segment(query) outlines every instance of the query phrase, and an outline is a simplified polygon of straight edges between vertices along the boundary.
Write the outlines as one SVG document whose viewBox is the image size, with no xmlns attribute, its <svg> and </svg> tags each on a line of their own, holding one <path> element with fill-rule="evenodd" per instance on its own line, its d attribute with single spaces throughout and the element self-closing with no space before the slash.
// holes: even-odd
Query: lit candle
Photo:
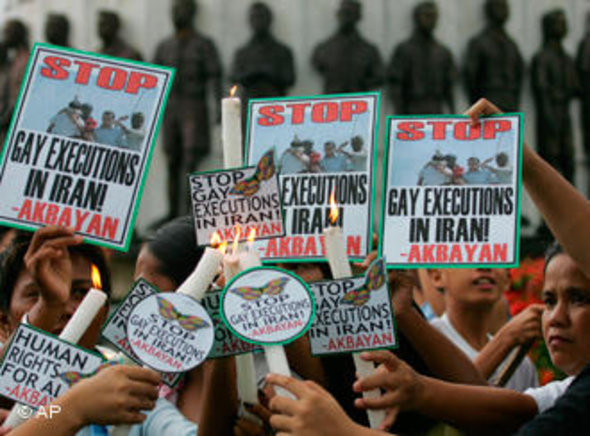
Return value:
<svg viewBox="0 0 590 436">
<path fill-rule="evenodd" d="M 101 291 L 100 271 L 93 263 L 91 266 L 91 272 L 93 287 L 89 290 L 80 304 L 60 334 L 59 338 L 74 344 L 78 342 L 90 325 L 99 311 L 103 306 L 107 299 L 107 295 Z M 9 427 L 13 429 L 23 423 L 29 418 L 33 416 L 33 412 L 29 406 L 17 403 L 13 407 L 3 426 Z"/>
<path fill-rule="evenodd" d="M 334 279 L 339 279 L 353 276 L 348 257 L 344 238 L 341 227 L 335 225 L 338 218 L 338 210 L 335 199 L 335 193 L 333 190 L 330 196 L 330 220 L 333 225 L 324 230 L 326 256 L 328 260 L 331 272 Z M 360 358 L 359 353 L 353 353 L 353 359 L 356 371 L 359 377 L 365 377 L 371 375 L 375 368 L 373 363 L 365 361 Z M 385 410 L 367 410 L 370 426 L 372 428 L 376 428 L 382 422 L 385 417 Z M 375 398 L 380 396 L 379 388 L 373 390 L 363 392 L 363 398 Z"/>
<path fill-rule="evenodd" d="M 190 296 L 200 302 L 203 298 L 213 280 L 218 273 L 220 265 L 224 256 L 223 252 L 215 248 L 207 247 L 197 265 L 193 271 L 185 281 L 177 288 L 176 292 Z M 212 246 L 219 244 L 220 238 L 217 232 L 212 235 L 211 242 Z"/>
<path fill-rule="evenodd" d="M 240 272 L 239 263 L 239 239 L 241 235 L 241 228 L 238 224 L 234 228 L 234 239 L 233 239 L 231 251 L 223 257 L 223 267 L 225 282 L 227 283 L 236 275 Z"/>
<path fill-rule="evenodd" d="M 234 96 L 237 86 L 233 86 L 230 92 L 230 96 L 222 100 L 222 142 L 224 157 L 224 167 L 227 168 L 241 167 L 243 165 L 242 154 L 242 138 L 241 115 L 241 102 L 239 98 Z"/>
<path fill-rule="evenodd" d="M 261 262 L 260 257 L 257 252 L 253 251 L 252 249 L 257 233 L 256 228 L 251 228 L 247 238 L 247 250 L 239 253 L 238 258 L 239 267 L 240 271 L 244 271 L 248 269 L 258 267 L 262 265 Z"/>
</svg>

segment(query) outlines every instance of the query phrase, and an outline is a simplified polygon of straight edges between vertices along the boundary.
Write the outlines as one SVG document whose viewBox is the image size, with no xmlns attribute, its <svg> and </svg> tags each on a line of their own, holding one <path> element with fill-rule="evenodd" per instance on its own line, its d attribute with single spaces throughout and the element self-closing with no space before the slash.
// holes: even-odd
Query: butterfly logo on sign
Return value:
<svg viewBox="0 0 590 436">
<path fill-rule="evenodd" d="M 236 195 L 251 196 L 258 192 L 260 188 L 260 183 L 269 179 L 275 175 L 275 166 L 274 149 L 271 149 L 262 156 L 256 167 L 254 175 L 243 180 L 237 183 L 230 189 L 229 194 Z"/>
<path fill-rule="evenodd" d="M 371 264 L 365 276 L 365 283 L 361 286 L 348 292 L 342 297 L 341 302 L 344 304 L 349 304 L 355 306 L 361 306 L 365 304 L 369 301 L 371 291 L 377 290 L 382 287 L 385 282 L 385 267 L 383 259 L 379 259 Z"/>
<path fill-rule="evenodd" d="M 177 310 L 172 303 L 162 298 L 157 298 L 159 312 L 162 317 L 170 321 L 177 321 L 182 328 L 188 331 L 194 331 L 198 329 L 208 327 L 209 323 L 203 319 L 197 316 L 184 315 Z"/>
<path fill-rule="evenodd" d="M 284 289 L 289 280 L 288 278 L 283 277 L 276 279 L 272 280 L 262 287 L 257 288 L 255 287 L 239 287 L 231 289 L 230 292 L 239 296 L 243 299 L 248 301 L 252 301 L 257 300 L 264 295 L 271 296 L 276 296 L 280 294 Z"/>
<path fill-rule="evenodd" d="M 83 373 L 75 371 L 70 371 L 58 374 L 58 377 L 64 381 L 70 386 L 71 386 L 81 380 L 91 377 L 95 375 L 103 369 L 115 365 L 124 363 L 122 359 L 113 359 L 105 362 L 100 365 L 94 370 L 88 373 Z"/>
</svg>

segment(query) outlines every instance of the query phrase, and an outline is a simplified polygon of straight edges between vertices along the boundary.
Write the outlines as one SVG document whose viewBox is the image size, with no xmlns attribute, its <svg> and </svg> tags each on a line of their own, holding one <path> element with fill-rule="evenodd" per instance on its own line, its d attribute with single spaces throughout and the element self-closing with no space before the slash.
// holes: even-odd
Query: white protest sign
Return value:
<svg viewBox="0 0 590 436">
<path fill-rule="evenodd" d="M 257 267 L 246 271 L 238 275 L 227 285 L 222 294 L 220 311 L 224 322 L 232 332 L 245 341 L 261 345 L 278 345 L 288 343 L 303 335 L 309 328 L 313 319 L 315 308 L 315 303 L 307 285 L 298 276 L 282 269 L 270 267 Z"/>
<path fill-rule="evenodd" d="M 162 293 L 147 297 L 134 307 L 129 317 L 127 326 L 128 340 L 133 351 L 143 363 L 157 370 L 165 372 L 185 372 L 199 365 L 205 360 L 213 345 L 214 337 L 213 323 L 206 311 L 197 301 L 186 295 L 175 293 Z"/>
<path fill-rule="evenodd" d="M 3 150 L 0 167 L 0 224 L 33 230 L 46 225 L 71 226 L 89 242 L 125 251 L 129 245 L 143 186 L 145 182 L 158 127 L 173 76 L 173 69 L 42 44 L 35 44 Z"/>
<path fill-rule="evenodd" d="M 222 240 L 233 240 L 237 237 L 241 240 L 247 239 L 251 229 L 256 229 L 256 239 L 266 239 L 285 235 L 278 178 L 275 168 L 274 150 L 270 149 L 261 158 L 255 167 L 226 170 L 219 170 L 192 174 L 189 178 L 190 184 L 197 243 L 200 246 L 209 245 L 213 235 L 217 233 Z M 240 229 L 239 235 L 234 234 L 237 225 Z"/>
<path fill-rule="evenodd" d="M 98 353 L 88 351 L 48 333 L 29 325 L 20 324 L 16 330 L 7 348 L 0 365 L 0 394 L 20 403 L 36 408 L 44 406 L 68 390 L 71 384 L 82 378 L 88 377 L 101 367 L 104 361 Z"/>
<path fill-rule="evenodd" d="M 263 260 L 297 261 L 301 259 L 325 259 L 323 231 L 329 224 L 329 197 L 333 191 L 340 211 L 338 223 L 344 232 L 347 254 L 350 259 L 363 259 L 371 250 L 371 241 L 374 205 L 375 161 L 377 146 L 375 127 L 379 109 L 379 93 L 368 93 L 289 98 L 251 99 L 249 105 L 246 157 L 248 165 L 255 165 L 270 146 L 275 148 L 285 217 L 285 236 L 266 240 L 256 240 L 254 246 Z"/>
<path fill-rule="evenodd" d="M 386 150 L 387 162 L 383 203 L 382 235 L 380 251 L 387 260 L 388 266 L 401 268 L 432 266 L 484 266 L 512 267 L 518 265 L 518 253 L 520 206 L 520 181 L 522 130 L 522 114 L 507 114 L 482 119 L 480 125 L 472 126 L 470 119 L 463 116 L 422 116 L 388 117 L 389 135 Z"/>
<path fill-rule="evenodd" d="M 135 283 L 130 291 L 124 299 L 110 316 L 102 329 L 101 336 L 136 363 L 141 364 L 141 360 L 137 357 L 130 346 L 127 334 L 127 324 L 131 313 L 134 307 L 141 301 L 147 297 L 159 293 L 157 289 L 143 279 L 141 279 Z M 163 382 L 168 386 L 172 387 L 178 383 L 180 375 L 176 373 L 161 373 Z"/>
<path fill-rule="evenodd" d="M 220 305 L 222 290 L 217 291 L 210 291 L 206 293 L 204 298 L 201 303 L 208 313 L 213 321 L 215 328 L 215 341 L 212 349 L 208 357 L 209 359 L 216 358 L 227 357 L 262 350 L 259 346 L 242 340 L 231 332 L 222 320 L 220 312 Z"/>
<path fill-rule="evenodd" d="M 316 314 L 315 319 L 309 331 L 311 349 L 312 355 L 362 351 L 383 348 L 396 348 L 397 344 L 394 326 L 394 321 L 386 275 L 384 261 L 380 259 L 373 262 L 364 276 L 359 277 L 312 283 L 310 287 L 314 295 L 316 303 Z"/>
</svg>

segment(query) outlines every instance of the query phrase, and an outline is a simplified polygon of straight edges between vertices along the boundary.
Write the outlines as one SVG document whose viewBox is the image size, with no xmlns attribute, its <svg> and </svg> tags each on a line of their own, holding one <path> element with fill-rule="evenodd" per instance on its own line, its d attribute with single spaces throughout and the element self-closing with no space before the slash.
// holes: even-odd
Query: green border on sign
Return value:
<svg viewBox="0 0 590 436">
<path fill-rule="evenodd" d="M 260 237 L 257 233 L 256 239 L 264 240 L 286 236 L 285 214 L 283 202 L 283 197 L 281 191 L 281 187 L 278 173 L 276 170 L 276 164 L 275 165 L 275 172 L 274 176 L 278 188 L 281 218 L 281 221 L 283 229 L 282 235 L 275 235 L 268 237 Z M 256 168 L 257 164 L 252 166 L 248 166 L 218 169 L 190 173 L 188 176 L 189 180 L 189 192 L 190 190 L 191 177 L 222 172 L 230 172 L 240 170 Z M 195 220 L 194 213 L 194 206 L 191 194 L 191 205 L 193 205 L 193 209 L 191 215 L 193 217 L 193 221 Z M 276 163 L 276 150 L 275 147 L 270 147 L 273 151 L 274 159 Z M 200 244 L 197 241 L 197 246 L 210 246 L 210 243 Z M 195 233 L 196 231 L 196 225 L 195 227 Z"/>
<path fill-rule="evenodd" d="M 232 334 L 246 342 L 257 345 L 264 346 L 286 345 L 296 340 L 307 333 L 312 324 L 316 314 L 316 305 L 314 296 L 306 282 L 297 275 L 292 272 L 277 267 L 267 266 L 261 266 L 259 267 L 251 268 L 241 272 L 234 277 L 230 281 L 224 288 L 220 297 L 220 308 L 219 308 L 222 320 Z M 245 337 L 237 332 L 228 321 L 225 315 L 224 309 L 224 301 L 227 293 L 232 285 L 243 276 L 259 270 L 268 271 L 277 271 L 287 275 L 296 280 L 303 285 L 309 296 L 312 305 L 310 318 L 308 321 L 306 326 L 296 335 L 283 341 L 275 342 L 258 342 Z"/>
<path fill-rule="evenodd" d="M 522 192 L 522 161 L 524 134 L 524 117 L 523 113 L 518 112 L 497 114 L 479 117 L 482 120 L 491 118 L 506 117 L 516 117 L 519 123 L 518 130 L 518 137 L 516 142 L 517 152 L 516 154 L 518 161 L 515 166 L 518 172 L 517 176 L 516 191 L 515 231 L 514 256 L 514 262 L 510 263 L 468 263 L 462 264 L 444 263 L 440 264 L 430 263 L 405 263 L 387 264 L 387 269 L 406 269 L 429 268 L 473 268 L 477 267 L 496 268 L 514 268 L 519 266 L 520 242 L 521 190 Z M 390 169 L 391 161 L 390 157 L 391 133 L 391 125 L 394 120 L 399 119 L 411 119 L 422 120 L 438 118 L 471 119 L 466 115 L 438 114 L 440 115 L 400 115 L 388 116 L 386 119 L 386 139 L 384 147 L 384 157 L 386 160 L 386 170 L 383 175 L 383 187 L 381 203 L 382 210 L 381 212 L 380 233 L 378 251 L 379 257 L 384 257 L 383 252 L 383 235 L 385 228 L 385 216 L 387 201 L 387 194 L 388 176 Z"/>
<path fill-rule="evenodd" d="M 372 92 L 349 93 L 331 94 L 323 94 L 303 96 L 295 96 L 268 98 L 249 99 L 248 104 L 247 117 L 244 144 L 244 153 L 242 161 L 246 163 L 248 159 L 251 132 L 250 127 L 251 106 L 256 103 L 271 102 L 280 102 L 298 100 L 316 100 L 353 97 L 374 97 L 374 121 L 371 130 L 373 134 L 373 145 L 372 166 L 367 170 L 370 180 L 369 187 L 371 191 L 371 197 L 368 206 L 369 222 L 367 240 L 367 251 L 364 256 L 350 256 L 349 261 L 362 261 L 373 249 L 372 238 L 374 227 L 374 212 L 373 208 L 376 192 L 377 180 L 376 173 L 378 154 L 378 150 L 379 128 L 381 92 L 376 91 Z M 327 258 L 319 256 L 315 258 L 302 258 L 294 257 L 288 258 L 280 257 L 265 259 L 261 260 L 263 264 L 284 263 L 300 263 L 327 262 Z"/>
<path fill-rule="evenodd" d="M 24 89 L 29 86 L 32 76 L 32 65 L 42 48 L 103 59 L 106 61 L 138 65 L 142 67 L 157 70 L 166 75 L 166 82 L 161 95 L 162 100 L 154 119 L 152 140 L 147 146 L 147 154 L 141 153 L 145 158 L 145 164 L 142 168 L 143 175 L 138 186 L 135 200 L 131 207 L 131 214 L 124 239 L 118 244 L 89 239 L 84 235 L 84 242 L 90 244 L 127 252 L 131 243 L 133 231 L 139 210 L 139 204 L 141 200 L 145 183 L 147 178 L 160 127 L 163 120 L 163 115 L 172 86 L 175 73 L 174 68 L 139 61 L 113 57 L 107 55 L 44 43 L 36 42 L 31 49 L 26 71 L 21 84 L 17 101 L 14 108 L 9 128 L 0 158 L 0 166 L 3 166 L 8 143 L 12 135 L 15 126 L 17 115 L 22 109 Z M 28 225 L 24 223 L 13 223 L 9 221 L 0 220 L 3 225 L 29 231 L 35 231 L 44 226 L 43 224 L 35 225 Z"/>
<path fill-rule="evenodd" d="M 390 288 L 387 276 L 387 266 L 385 258 L 380 257 L 372 262 L 371 265 L 378 260 L 382 259 L 385 265 L 385 285 L 387 290 L 389 307 L 392 318 L 392 327 L 395 340 L 395 345 L 386 347 L 366 348 L 355 350 L 320 353 L 312 353 L 311 336 L 309 339 L 309 347 L 310 355 L 317 357 L 333 356 L 342 355 L 346 355 L 365 352 L 379 350 L 394 350 L 399 348 L 399 338 L 397 324 L 392 300 L 393 294 Z M 311 285 L 322 284 L 336 282 L 340 282 L 362 278 L 366 278 L 366 274 L 337 279 L 317 281 L 318 282 L 312 282 Z"/>
</svg>

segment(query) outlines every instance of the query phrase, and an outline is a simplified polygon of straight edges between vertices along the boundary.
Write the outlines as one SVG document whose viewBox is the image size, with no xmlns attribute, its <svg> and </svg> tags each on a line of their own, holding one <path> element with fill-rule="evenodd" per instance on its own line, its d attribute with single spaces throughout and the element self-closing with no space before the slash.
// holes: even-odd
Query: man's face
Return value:
<svg viewBox="0 0 590 436">
<path fill-rule="evenodd" d="M 583 274 L 572 259 L 567 254 L 558 254 L 550 260 L 545 273 L 543 300 L 546 307 L 542 317 L 542 322 L 544 339 L 554 365 L 570 375 L 577 375 L 590 361 L 590 341 L 588 337 L 590 330 L 590 279 Z"/>
<path fill-rule="evenodd" d="M 499 299 L 507 288 L 509 282 L 508 271 L 504 269 L 479 268 L 475 269 L 459 268 L 461 269 L 448 269 L 432 270 L 431 275 L 432 281 L 436 288 L 443 288 L 445 293 L 445 298 L 447 302 L 452 302 L 461 304 L 467 307 L 484 307 L 493 306 Z"/>
<path fill-rule="evenodd" d="M 107 14 L 100 14 L 99 17 L 98 27 L 98 31 L 99 35 L 102 40 L 108 40 L 114 38 L 116 35 L 118 30 L 116 22 L 111 15 Z"/>
<path fill-rule="evenodd" d="M 348 31 L 354 29 L 357 23 L 360 19 L 360 6 L 350 2 L 344 1 L 339 9 L 337 15 L 339 26 L 341 30 Z"/>
<path fill-rule="evenodd" d="M 91 275 L 91 263 L 87 258 L 79 254 L 72 254 L 72 283 L 69 300 L 65 305 L 61 317 L 55 321 L 55 325 L 50 333 L 59 335 L 89 290 L 92 286 Z M 26 268 L 23 267 L 15 283 L 11 300 L 7 319 L 10 331 L 14 331 L 20 322 L 24 314 L 30 311 L 40 298 L 41 290 L 39 284 L 35 281 Z M 100 333 L 100 329 L 106 318 L 108 308 L 106 304 L 95 318 L 80 342 L 80 344 L 91 349 L 96 343 Z"/>
<path fill-rule="evenodd" d="M 325 155 L 330 157 L 335 155 L 335 145 L 331 143 L 327 143 L 324 147 Z"/>
<path fill-rule="evenodd" d="M 418 28 L 424 32 L 428 33 L 432 33 L 436 26 L 438 18 L 438 12 L 436 8 L 432 5 L 424 5 L 417 11 L 416 20 L 416 24 Z"/>
<path fill-rule="evenodd" d="M 506 22 L 509 16 L 509 6 L 506 0 L 489 0 L 487 7 L 489 18 L 493 21 L 497 23 L 502 24 Z"/>
<path fill-rule="evenodd" d="M 269 31 L 271 23 L 271 18 L 270 14 L 268 10 L 262 7 L 253 7 L 250 12 L 250 24 L 252 29 L 255 34 L 265 34 Z"/>
<path fill-rule="evenodd" d="M 102 119 L 103 123 L 105 127 L 110 127 L 113 125 L 114 121 L 114 115 L 111 113 L 104 113 Z"/>
<path fill-rule="evenodd" d="M 131 124 L 134 129 L 138 129 L 143 126 L 144 120 L 144 116 L 141 114 L 135 114 L 132 116 L 131 123 Z"/>
<path fill-rule="evenodd" d="M 186 29 L 191 27 L 194 17 L 196 9 L 194 2 L 190 0 L 175 0 L 173 4 L 172 11 L 172 17 L 175 29 L 178 30 Z"/>
<path fill-rule="evenodd" d="M 479 159 L 475 158 L 469 158 L 468 161 L 468 166 L 470 171 L 477 171 L 479 167 Z"/>
</svg>

